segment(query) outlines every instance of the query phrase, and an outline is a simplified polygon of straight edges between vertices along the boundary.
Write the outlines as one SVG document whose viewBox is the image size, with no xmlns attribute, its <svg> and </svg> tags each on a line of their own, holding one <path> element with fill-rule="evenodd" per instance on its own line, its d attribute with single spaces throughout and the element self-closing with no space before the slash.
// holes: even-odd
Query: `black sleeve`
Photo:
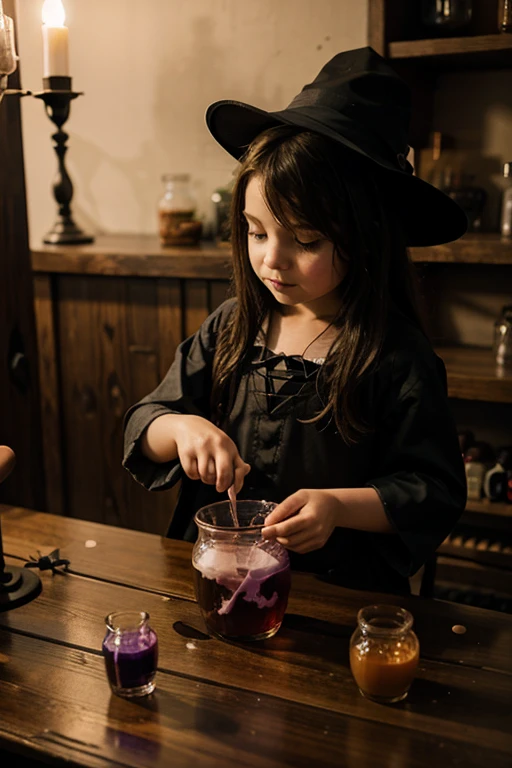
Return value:
<svg viewBox="0 0 512 768">
<path fill-rule="evenodd" d="M 367 484 L 376 489 L 382 501 L 387 517 L 399 536 L 374 535 L 373 540 L 381 554 L 403 576 L 413 575 L 435 551 L 452 529 L 465 508 L 466 498 L 466 483 L 464 466 L 446 392 L 446 374 L 443 362 L 437 357 L 425 340 L 420 340 L 414 352 L 400 352 L 395 355 L 385 377 L 387 381 L 381 394 L 378 421 L 374 475 Z"/>
<path fill-rule="evenodd" d="M 128 410 L 125 416 L 124 427 L 124 450 L 123 465 L 137 481 L 149 490 L 167 490 L 181 478 L 181 468 L 178 460 L 168 463 L 158 464 L 145 457 L 140 448 L 141 437 L 152 421 L 163 414 L 174 413 L 196 415 L 210 419 L 210 400 L 212 381 L 212 370 L 216 339 L 219 329 L 233 307 L 233 299 L 225 302 L 213 313 L 207 319 L 196 334 L 185 340 L 178 348 L 174 361 L 165 377 L 156 389 Z"/>
</svg>

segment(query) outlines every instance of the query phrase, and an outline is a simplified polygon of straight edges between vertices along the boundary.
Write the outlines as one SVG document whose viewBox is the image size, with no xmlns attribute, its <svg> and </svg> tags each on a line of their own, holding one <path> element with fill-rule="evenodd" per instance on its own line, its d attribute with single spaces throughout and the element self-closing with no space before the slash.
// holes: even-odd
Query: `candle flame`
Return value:
<svg viewBox="0 0 512 768">
<path fill-rule="evenodd" d="M 42 20 L 44 25 L 51 27 L 63 27 L 65 20 L 65 11 L 62 0 L 45 0 L 42 9 Z"/>
</svg>

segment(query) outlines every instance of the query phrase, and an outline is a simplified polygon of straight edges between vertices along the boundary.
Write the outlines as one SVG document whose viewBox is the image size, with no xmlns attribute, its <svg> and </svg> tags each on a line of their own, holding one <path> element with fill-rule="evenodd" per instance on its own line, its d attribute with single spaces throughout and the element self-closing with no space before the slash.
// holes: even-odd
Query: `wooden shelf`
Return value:
<svg viewBox="0 0 512 768">
<path fill-rule="evenodd" d="M 74 246 L 57 246 L 43 245 L 32 250 L 32 268 L 34 272 L 89 275 L 220 279 L 226 280 L 231 277 L 231 252 L 229 247 L 221 246 L 206 242 L 196 247 L 162 247 L 157 237 L 149 235 L 99 235 L 93 244 Z"/>
<path fill-rule="evenodd" d="M 494 353 L 489 349 L 462 347 L 435 348 L 437 353 L 443 360 L 447 369 L 448 379 L 448 391 L 449 397 L 467 400 L 473 400 L 500 403 L 512 403 L 512 373 L 503 374 L 496 368 Z"/>
<path fill-rule="evenodd" d="M 445 71 L 461 69 L 504 69 L 512 67 L 512 35 L 496 33 L 491 35 L 469 36 L 457 38 L 440 38 L 390 42 L 388 53 L 390 59 L 400 61 L 417 61 L 427 66 Z"/>
<path fill-rule="evenodd" d="M 497 233 L 487 233 L 483 234 L 468 234 L 454 242 L 441 245 L 422 248 L 410 248 L 409 251 L 412 261 L 420 263 L 449 263 L 512 265 L 512 240 L 504 237 Z"/>
<path fill-rule="evenodd" d="M 479 501 L 471 500 L 467 500 L 466 511 L 469 512 L 490 515 L 495 515 L 501 517 L 512 517 L 512 505 L 505 502 L 492 502 L 487 499 L 483 499 Z"/>
</svg>

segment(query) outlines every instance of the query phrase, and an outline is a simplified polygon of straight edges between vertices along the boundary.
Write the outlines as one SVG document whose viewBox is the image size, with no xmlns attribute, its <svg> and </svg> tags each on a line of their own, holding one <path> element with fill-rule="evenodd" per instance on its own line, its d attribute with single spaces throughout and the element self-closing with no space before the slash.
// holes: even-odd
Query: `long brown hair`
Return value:
<svg viewBox="0 0 512 768">
<path fill-rule="evenodd" d="M 339 329 L 322 368 L 324 407 L 313 420 L 332 414 L 340 435 L 348 443 L 354 442 L 371 428 L 358 409 L 358 390 L 363 380 L 375 366 L 386 334 L 389 312 L 392 305 L 421 328 L 416 305 L 412 272 L 399 219 L 386 190 L 386 175 L 372 163 L 319 134 L 289 126 L 279 126 L 265 131 L 253 141 L 242 161 L 233 192 L 231 219 L 234 292 L 238 300 L 217 341 L 213 371 L 212 407 L 219 424 L 229 412 L 243 366 L 266 317 L 279 309 L 279 304 L 254 273 L 248 255 L 247 223 L 243 214 L 247 184 L 255 174 L 261 179 L 265 201 L 278 223 L 291 231 L 300 226 L 319 233 L 334 244 L 334 252 L 347 261 L 348 271 L 340 286 L 340 309 L 332 324 Z"/>
</svg>

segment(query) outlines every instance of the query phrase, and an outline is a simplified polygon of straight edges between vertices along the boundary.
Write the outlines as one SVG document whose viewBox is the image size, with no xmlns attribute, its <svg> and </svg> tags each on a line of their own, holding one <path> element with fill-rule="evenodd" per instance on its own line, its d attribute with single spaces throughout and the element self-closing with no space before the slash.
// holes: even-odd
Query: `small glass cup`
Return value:
<svg viewBox="0 0 512 768">
<path fill-rule="evenodd" d="M 394 703 L 405 699 L 414 678 L 419 659 L 419 642 L 416 634 L 412 631 L 413 617 L 407 610 L 391 605 L 375 605 L 365 607 L 358 612 L 358 626 L 350 639 L 350 664 L 352 673 L 362 695 L 379 703 Z"/>
<path fill-rule="evenodd" d="M 194 518 L 198 528 L 198 537 L 193 550 L 192 559 L 196 598 L 208 629 L 217 636 L 234 640 L 260 640 L 272 637 L 280 628 L 287 605 L 291 581 L 289 558 L 286 549 L 274 540 L 264 540 L 261 534 L 265 519 L 276 505 L 265 501 L 243 500 L 236 503 L 236 517 L 228 501 L 216 503 L 198 510 Z"/>
<path fill-rule="evenodd" d="M 145 612 L 129 611 L 122 611 L 109 614 L 105 619 L 107 630 L 102 646 L 107 676 L 112 690 L 117 695 L 128 698 L 144 696 L 152 693 L 155 687 L 154 679 L 156 674 L 158 659 L 158 646 L 157 635 L 149 625 L 149 614 Z"/>
</svg>

